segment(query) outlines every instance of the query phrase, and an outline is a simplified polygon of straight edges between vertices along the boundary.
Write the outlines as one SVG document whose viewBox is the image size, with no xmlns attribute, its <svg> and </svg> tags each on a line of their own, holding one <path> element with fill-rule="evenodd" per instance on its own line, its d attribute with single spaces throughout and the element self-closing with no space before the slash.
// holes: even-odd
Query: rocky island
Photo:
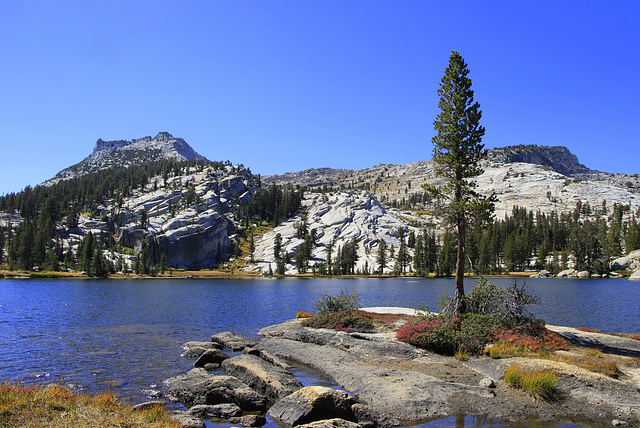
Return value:
<svg viewBox="0 0 640 428">
<path fill-rule="evenodd" d="M 166 381 L 169 396 L 191 407 L 176 416 L 187 426 L 202 426 L 201 417 L 223 418 L 247 426 L 263 425 L 265 413 L 284 426 L 383 427 L 411 425 L 445 417 L 466 414 L 506 423 L 529 421 L 564 421 L 597 426 L 637 426 L 640 422 L 640 341 L 626 338 L 562 327 L 547 326 L 571 341 L 574 347 L 568 351 L 556 351 L 575 359 L 588 352 L 615 361 L 619 369 L 613 378 L 558 359 L 470 357 L 467 361 L 435 354 L 395 340 L 396 329 L 410 318 L 406 311 L 365 307 L 364 311 L 398 313 L 377 324 L 374 332 L 358 333 L 304 327 L 298 319 L 261 329 L 261 341 L 249 339 L 226 332 L 212 336 L 212 342 L 191 342 L 184 345 L 188 356 L 201 355 L 193 370 Z M 557 394 L 551 399 L 536 399 L 527 393 L 505 384 L 504 371 L 514 365 L 531 370 L 548 370 L 558 375 Z M 336 383 L 341 389 L 302 385 L 290 371 L 292 363 L 302 364 L 325 375 Z M 243 352 L 233 357 L 211 358 L 206 353 L 220 355 L 218 350 L 211 352 L 211 347 Z"/>
</svg>

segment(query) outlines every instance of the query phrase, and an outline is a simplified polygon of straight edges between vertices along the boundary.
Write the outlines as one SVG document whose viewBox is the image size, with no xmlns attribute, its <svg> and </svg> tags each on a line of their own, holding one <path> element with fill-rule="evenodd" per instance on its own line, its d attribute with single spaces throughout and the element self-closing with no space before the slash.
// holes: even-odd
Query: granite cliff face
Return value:
<svg viewBox="0 0 640 428">
<path fill-rule="evenodd" d="M 123 250 L 123 254 L 112 254 L 105 252 L 105 256 L 113 261 L 121 257 L 126 265 L 131 269 L 135 257 L 125 254 L 141 254 L 146 248 L 151 265 L 159 263 L 164 253 L 167 265 L 179 268 L 198 269 L 213 267 L 230 254 L 238 220 L 235 216 L 235 207 L 247 203 L 258 187 L 254 176 L 245 167 L 208 161 L 189 146 L 183 139 L 174 137 L 166 132 L 160 132 L 154 138 L 148 137 L 131 140 L 106 141 L 98 140 L 92 153 L 80 163 L 62 171 L 45 184 L 52 185 L 60 181 L 77 178 L 90 173 L 115 167 L 123 167 L 160 160 L 200 161 L 175 169 L 165 176 L 148 177 L 144 186 L 138 187 L 120 200 L 107 200 L 97 207 L 97 215 L 80 214 L 77 227 L 69 228 L 64 221 L 60 229 L 64 247 L 76 250 L 83 238 L 90 231 L 96 236 L 102 233 L 115 237 L 118 244 Z"/>
<path fill-rule="evenodd" d="M 276 262 L 273 247 L 275 236 L 280 233 L 282 239 L 282 248 L 292 259 L 305 239 L 297 238 L 296 226 L 305 221 L 309 231 L 316 230 L 316 245 L 312 251 L 310 265 L 326 261 L 328 254 L 328 246 L 333 245 L 334 257 L 338 247 L 343 247 L 354 238 L 358 240 L 357 248 L 358 260 L 356 264 L 356 271 L 372 270 L 378 266 L 376 259 L 380 242 L 384 240 L 388 247 L 400 248 L 398 231 L 401 227 L 408 233 L 412 230 L 416 233 L 420 233 L 421 229 L 413 225 L 425 226 L 429 224 L 423 219 L 414 215 L 401 213 L 397 210 L 385 208 L 372 194 L 362 191 L 345 191 L 328 195 L 310 194 L 305 196 L 302 212 L 257 239 L 254 255 L 255 262 L 245 269 L 268 272 L 270 267 L 275 270 Z M 288 274 L 297 273 L 295 263 L 288 263 L 285 268 Z M 391 272 L 391 268 L 386 268 L 385 273 Z M 408 224 L 413 220 L 412 226 Z"/>
</svg>

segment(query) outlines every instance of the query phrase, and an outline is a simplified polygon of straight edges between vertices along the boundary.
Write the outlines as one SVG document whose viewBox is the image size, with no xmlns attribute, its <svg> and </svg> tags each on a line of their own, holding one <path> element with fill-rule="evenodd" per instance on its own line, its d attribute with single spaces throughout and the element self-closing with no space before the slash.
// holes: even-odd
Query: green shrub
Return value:
<svg viewBox="0 0 640 428">
<path fill-rule="evenodd" d="M 308 327 L 333 329 L 338 331 L 353 332 L 368 332 L 374 329 L 373 317 L 366 313 L 359 311 L 352 310 L 346 311 L 330 313 L 319 314 L 303 320 L 301 325 Z"/>
<path fill-rule="evenodd" d="M 337 296 L 331 296 L 327 294 L 320 296 L 322 297 L 315 302 L 315 307 L 318 314 L 336 313 L 339 312 L 356 310 L 359 306 L 358 293 L 353 292 L 349 293 L 345 293 L 342 289 Z"/>
<path fill-rule="evenodd" d="M 460 317 L 451 318 L 444 315 L 433 316 L 428 319 L 418 319 L 405 325 L 399 329 L 396 336 L 398 340 L 438 353 L 448 355 L 453 355 L 457 352 L 463 350 L 469 353 L 477 354 L 483 350 L 493 333 L 495 322 L 495 316 L 488 314 L 467 314 Z"/>
</svg>

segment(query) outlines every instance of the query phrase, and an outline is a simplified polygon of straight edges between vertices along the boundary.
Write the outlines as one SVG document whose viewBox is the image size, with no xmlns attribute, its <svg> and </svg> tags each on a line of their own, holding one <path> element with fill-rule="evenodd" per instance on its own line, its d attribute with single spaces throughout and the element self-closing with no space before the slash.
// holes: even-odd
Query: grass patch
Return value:
<svg viewBox="0 0 640 428">
<path fill-rule="evenodd" d="M 545 355 L 540 355 L 540 358 L 563 362 L 572 365 L 583 368 L 587 370 L 605 375 L 612 378 L 618 378 L 620 372 L 618 366 L 629 362 L 624 359 L 619 357 L 603 354 L 598 349 L 588 349 L 578 355 L 569 355 L 562 353 L 552 353 Z M 576 349 L 573 349 L 575 354 Z"/>
<path fill-rule="evenodd" d="M 180 424 L 172 420 L 162 404 L 146 410 L 135 411 L 127 404 L 118 402 L 113 394 L 106 393 L 93 396 L 75 393 L 58 385 L 50 385 L 46 387 L 19 386 L 5 383 L 0 385 L 0 427 L 40 427 L 44 428 L 67 427 L 87 428 L 92 427 L 162 428 L 179 428 Z"/>
<path fill-rule="evenodd" d="M 559 394 L 557 387 L 558 376 L 554 372 L 547 370 L 527 370 L 515 365 L 510 365 L 505 371 L 504 376 L 504 380 L 507 385 L 524 390 L 536 399 L 548 400 L 557 398 Z"/>
</svg>

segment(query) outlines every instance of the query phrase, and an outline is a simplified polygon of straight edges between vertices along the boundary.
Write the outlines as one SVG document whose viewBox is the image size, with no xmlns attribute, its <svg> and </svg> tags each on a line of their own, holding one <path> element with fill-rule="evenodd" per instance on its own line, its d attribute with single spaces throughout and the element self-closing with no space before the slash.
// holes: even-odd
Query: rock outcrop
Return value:
<svg viewBox="0 0 640 428">
<path fill-rule="evenodd" d="M 355 422 L 356 420 L 351 407 L 357 401 L 344 391 L 336 390 L 320 386 L 307 386 L 283 398 L 275 403 L 269 410 L 268 414 L 273 418 L 290 427 L 322 420 L 336 418 Z"/>
<path fill-rule="evenodd" d="M 242 409 L 249 411 L 261 411 L 266 409 L 266 400 L 264 396 L 258 393 L 233 376 L 220 376 L 211 374 L 202 368 L 196 368 L 186 373 L 169 379 L 165 381 L 170 395 L 182 402 L 189 405 L 211 405 L 229 403 L 234 403 Z"/>
<path fill-rule="evenodd" d="M 416 216 L 385 208 L 372 194 L 362 191 L 346 191 L 328 195 L 310 194 L 303 200 L 304 212 L 285 222 L 256 240 L 256 248 L 254 254 L 255 263 L 250 265 L 247 269 L 268 272 L 270 266 L 274 270 L 277 263 L 273 251 L 275 236 L 280 234 L 282 238 L 282 249 L 293 259 L 304 239 L 297 238 L 296 229 L 300 224 L 305 223 L 309 231 L 316 230 L 316 247 L 312 250 L 310 266 L 327 260 L 329 247 L 333 246 L 333 252 L 353 239 L 357 239 L 357 250 L 358 258 L 355 270 L 363 271 L 366 267 L 370 273 L 377 265 L 377 249 L 383 239 L 388 247 L 399 248 L 398 228 L 404 229 L 407 235 L 412 230 L 416 233 L 422 233 L 421 228 L 408 224 L 413 220 L 415 225 L 427 225 L 426 221 Z M 292 262 L 286 266 L 286 273 L 297 273 L 296 263 Z M 391 268 L 386 268 L 384 272 L 389 272 Z"/>
<path fill-rule="evenodd" d="M 224 361 L 223 368 L 242 378 L 244 383 L 233 376 L 216 376 L 198 368 L 167 381 L 171 393 L 193 407 L 181 416 L 185 418 L 216 416 L 249 426 L 264 424 L 263 414 L 240 418 L 237 407 L 246 410 L 255 406 L 255 400 L 238 400 L 238 396 L 261 396 L 264 403 L 272 404 L 267 413 L 282 426 L 393 428 L 408 423 L 422 423 L 436 418 L 464 414 L 491 418 L 495 420 L 515 423 L 530 419 L 544 422 L 579 418 L 594 423 L 610 423 L 614 420 L 633 425 L 640 422 L 639 370 L 630 358 L 638 358 L 640 347 L 639 341 L 617 336 L 579 331 L 571 328 L 547 326 L 579 347 L 567 353 L 579 356 L 589 348 L 595 348 L 612 358 L 628 358 L 619 364 L 620 375 L 617 380 L 564 362 L 534 358 L 512 358 L 494 359 L 480 356 L 464 362 L 454 358 L 434 354 L 394 340 L 394 334 L 386 328 L 379 328 L 373 333 L 349 333 L 303 327 L 298 319 L 261 329 L 262 340 L 255 347 L 244 349 L 248 353 Z M 505 384 L 503 374 L 510 365 L 532 370 L 551 370 L 558 378 L 558 388 L 561 399 L 552 401 L 532 400 L 528 394 Z M 320 372 L 348 391 L 318 386 L 296 386 L 288 391 L 272 385 L 283 384 L 280 375 L 289 371 L 264 360 L 260 356 L 293 361 Z"/>
</svg>

